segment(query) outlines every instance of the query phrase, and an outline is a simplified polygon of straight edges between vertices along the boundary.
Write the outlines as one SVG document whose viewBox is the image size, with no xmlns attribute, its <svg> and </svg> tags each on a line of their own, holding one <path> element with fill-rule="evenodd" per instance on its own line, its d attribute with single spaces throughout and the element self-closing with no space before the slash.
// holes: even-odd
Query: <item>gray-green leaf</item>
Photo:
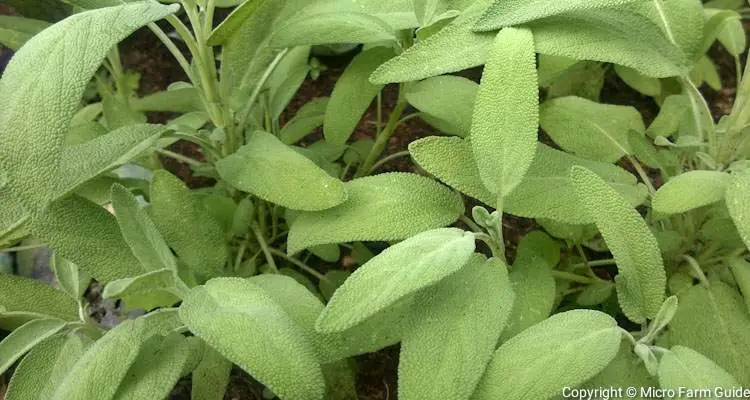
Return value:
<svg viewBox="0 0 750 400">
<path fill-rule="evenodd" d="M 28 351 L 41 342 L 60 331 L 66 325 L 65 321 L 57 319 L 37 319 L 28 322 L 13 331 L 0 342 L 0 373 L 3 373 Z"/>
<path fill-rule="evenodd" d="M 421 111 L 423 119 L 444 133 L 465 137 L 469 135 L 471 128 L 473 110 L 479 86 L 469 79 L 457 76 L 446 75 L 429 78 L 409 87 L 406 97 L 409 104 Z"/>
<path fill-rule="evenodd" d="M 695 170 L 683 173 L 669 180 L 657 191 L 652 200 L 652 206 L 655 211 L 664 214 L 675 214 L 684 212 L 721 201 L 724 197 L 725 191 L 732 181 L 732 176 L 726 173 L 717 171 L 709 171 Z"/>
<path fill-rule="evenodd" d="M 750 173 L 737 174 L 727 189 L 725 201 L 731 217 L 746 246 L 750 249 L 750 212 L 747 205 L 750 204 Z"/>
<path fill-rule="evenodd" d="M 671 350 L 665 353 L 660 360 L 658 374 L 660 386 L 664 389 L 673 389 L 682 393 L 694 390 L 722 388 L 729 389 L 740 386 L 736 379 L 713 361 L 701 354 L 687 347 L 681 346 L 674 346 Z"/>
<path fill-rule="evenodd" d="M 0 44 L 14 51 L 18 51 L 29 39 L 51 25 L 47 22 L 28 18 L 13 16 L 2 15 L 0 18 Z"/>
</svg>

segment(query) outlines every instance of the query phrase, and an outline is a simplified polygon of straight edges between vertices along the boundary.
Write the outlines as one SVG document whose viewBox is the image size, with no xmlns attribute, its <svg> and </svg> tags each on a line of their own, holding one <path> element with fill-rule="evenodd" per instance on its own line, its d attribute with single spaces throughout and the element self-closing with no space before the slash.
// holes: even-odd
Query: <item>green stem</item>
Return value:
<svg viewBox="0 0 750 400">
<path fill-rule="evenodd" d="M 204 166 L 204 163 L 198 161 L 182 155 L 168 150 L 162 149 L 157 149 L 156 152 L 163 155 L 177 160 L 192 166 L 200 167 Z"/>
<path fill-rule="evenodd" d="M 246 240 L 241 243 L 241 244 L 236 256 L 233 269 L 236 273 L 238 270 L 240 266 L 246 250 L 247 248 L 247 242 Z"/>
<path fill-rule="evenodd" d="M 262 233 L 256 223 L 251 224 L 251 228 L 255 236 L 257 241 L 261 248 L 270 267 L 275 273 L 279 272 L 275 262 L 272 254 L 271 249 L 268 245 Z"/>
<path fill-rule="evenodd" d="M 475 233 L 475 238 L 485 243 L 489 247 L 491 251 L 493 256 L 499 258 L 505 262 L 504 251 L 500 249 L 500 247 L 493 238 L 489 235 L 485 233 L 481 232 Z"/>
<path fill-rule="evenodd" d="M 383 158 L 374 164 L 371 168 L 368 173 L 371 173 L 375 171 L 381 166 L 393 160 L 401 157 L 410 155 L 410 152 L 407 150 L 403 151 L 401 151 L 390 155 Z"/>
<path fill-rule="evenodd" d="M 373 166 L 381 155 L 385 149 L 389 140 L 395 132 L 402 114 L 408 104 L 405 98 L 406 88 L 406 84 L 401 84 L 399 91 L 399 99 L 394 109 L 390 115 L 385 127 L 376 138 L 375 142 L 365 161 L 361 164 L 355 174 L 355 178 L 362 177 L 372 170 Z"/>
<path fill-rule="evenodd" d="M 701 283 L 704 287 L 708 287 L 709 283 L 701 267 L 696 260 L 692 257 L 688 255 L 683 255 L 681 259 L 685 260 L 698 277 Z"/>
<path fill-rule="evenodd" d="M 322 274 L 311 267 L 307 265 L 301 261 L 295 258 L 290 256 L 283 252 L 273 248 L 269 250 L 273 254 L 282 258 L 295 265 L 309 274 L 323 281 L 328 281 L 328 279 Z"/>
<path fill-rule="evenodd" d="M 635 158 L 630 155 L 625 155 L 638 174 L 648 189 L 650 194 L 653 195 L 657 192 L 650 180 L 647 173 L 642 167 L 640 163 Z"/>
<path fill-rule="evenodd" d="M 478 233 L 484 233 L 484 230 L 470 218 L 464 215 L 459 216 L 459 220 L 466 224 L 473 232 Z"/>
<path fill-rule="evenodd" d="M 612 259 L 603 259 L 601 260 L 595 260 L 589 261 L 586 263 L 575 264 L 572 266 L 573 268 L 584 267 L 592 267 L 603 266 L 616 265 L 616 260 Z"/>
<path fill-rule="evenodd" d="M 167 48 L 189 78 L 191 82 L 196 82 L 191 69 L 190 64 L 183 54 L 169 37 L 159 26 L 154 23 L 149 23 L 147 26 Z"/>
<path fill-rule="evenodd" d="M 238 132 L 243 133 L 253 106 L 265 84 L 275 69 L 290 49 L 286 48 L 277 54 L 273 61 L 269 65 L 264 72 L 260 79 L 257 83 L 244 108 L 240 113 Z"/>
<path fill-rule="evenodd" d="M 571 273 L 565 271 L 555 270 L 551 270 L 552 274 L 555 278 L 589 285 L 599 283 L 599 280 Z"/>
</svg>

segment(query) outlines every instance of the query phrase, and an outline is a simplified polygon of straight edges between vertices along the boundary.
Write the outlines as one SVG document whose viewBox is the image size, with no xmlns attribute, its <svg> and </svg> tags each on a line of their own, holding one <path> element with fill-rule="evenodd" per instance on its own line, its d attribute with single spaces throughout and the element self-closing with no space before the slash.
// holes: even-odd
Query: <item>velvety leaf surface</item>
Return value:
<svg viewBox="0 0 750 400">
<path fill-rule="evenodd" d="M 7 312 L 20 311 L 46 315 L 68 321 L 74 321 L 78 319 L 78 307 L 76 302 L 63 291 L 55 289 L 50 286 L 33 279 L 2 273 L 0 277 L 0 306 Z"/>
<path fill-rule="evenodd" d="M 663 355 L 659 364 L 658 375 L 660 387 L 678 390 L 697 390 L 711 388 L 722 388 L 729 389 L 740 386 L 737 380 L 713 361 L 701 354 L 687 347 L 681 346 L 674 346 L 671 350 Z"/>
<path fill-rule="evenodd" d="M 51 25 L 47 22 L 34 19 L 15 16 L 10 16 L 4 15 L 0 17 L 0 44 L 14 51 L 18 51 L 29 39 Z"/>
<path fill-rule="evenodd" d="M 721 201 L 724 197 L 725 191 L 732 181 L 732 176 L 726 173 L 718 171 L 707 171 L 695 170 L 680 174 L 669 180 L 657 191 L 652 200 L 652 206 L 655 211 L 664 214 L 675 214 L 684 212 Z"/>
<path fill-rule="evenodd" d="M 26 323 L 20 327 L 14 330 L 0 342 L 0 373 L 5 373 L 14 363 L 35 346 L 46 339 L 60 331 L 66 324 L 62 319 L 37 319 Z"/>
<path fill-rule="evenodd" d="M 736 227 L 746 246 L 750 249 L 750 210 L 747 208 L 750 203 L 750 173 L 746 173 L 735 176 L 727 189 L 725 201 L 731 217 Z"/>
<path fill-rule="evenodd" d="M 571 0 L 551 2 L 544 0 L 534 0 L 530 1 L 518 0 L 495 0 L 476 23 L 474 27 L 475 31 L 488 31 L 495 30 L 510 26 L 516 25 L 554 15 L 563 14 L 567 12 L 599 8 L 614 7 L 632 2 L 635 0 Z"/>
<path fill-rule="evenodd" d="M 470 134 L 473 110 L 476 97 L 479 86 L 469 79 L 457 76 L 446 75 L 429 78 L 417 83 L 409 88 L 406 97 L 408 103 L 423 113 L 426 121 L 445 133 L 465 137 Z"/>
</svg>

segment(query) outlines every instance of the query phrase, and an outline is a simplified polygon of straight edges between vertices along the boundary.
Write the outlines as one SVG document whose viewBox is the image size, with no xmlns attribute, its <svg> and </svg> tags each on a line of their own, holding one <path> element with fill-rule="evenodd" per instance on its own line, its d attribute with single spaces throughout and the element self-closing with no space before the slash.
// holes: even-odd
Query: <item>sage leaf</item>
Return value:
<svg viewBox="0 0 750 400">
<path fill-rule="evenodd" d="M 750 204 L 750 173 L 744 173 L 735 176 L 726 191 L 725 200 L 731 218 L 746 246 L 750 249 L 750 211 L 748 211 L 748 204 Z"/>
<path fill-rule="evenodd" d="M 652 200 L 652 206 L 655 211 L 662 214 L 675 214 L 684 212 L 721 201 L 727 188 L 732 181 L 732 176 L 724 172 L 695 170 L 683 173 L 672 178 L 659 188 Z"/>
<path fill-rule="evenodd" d="M 68 260 L 56 255 L 50 265 L 54 273 L 60 288 L 66 292 L 69 296 L 77 301 L 83 296 L 89 285 L 91 278 L 89 275 L 79 269 L 78 266 Z"/>
<path fill-rule="evenodd" d="M 135 255 L 147 271 L 155 271 L 165 269 L 177 272 L 177 265 L 171 251 L 147 213 L 138 203 L 134 195 L 121 185 L 115 184 L 112 188 L 112 205 L 123 236 Z"/>
<path fill-rule="evenodd" d="M 670 95 L 665 98 L 661 106 L 659 113 L 649 126 L 646 132 L 647 136 L 654 138 L 658 136 L 667 137 L 671 136 L 679 130 L 681 122 L 686 114 L 690 109 L 690 99 L 685 95 Z"/>
<path fill-rule="evenodd" d="M 633 107 L 601 104 L 585 99 L 571 96 L 551 100 L 544 103 L 540 109 L 540 124 L 553 140 L 565 150 L 569 151 L 581 157 L 604 162 L 615 162 L 621 157 L 632 153 L 629 143 L 628 134 L 631 129 L 641 133 L 646 131 L 639 112 Z"/>
<path fill-rule="evenodd" d="M 423 113 L 422 118 L 429 123 L 444 133 L 464 137 L 469 135 L 471 128 L 473 110 L 479 86 L 469 79 L 457 76 L 438 76 L 426 79 L 411 86 L 406 94 L 406 100 L 414 107 Z"/>
<path fill-rule="evenodd" d="M 375 97 L 382 89 L 384 85 L 376 85 L 369 82 L 369 76 L 377 67 L 395 55 L 391 48 L 383 47 L 374 47 L 359 54 L 353 59 L 336 82 L 327 105 L 324 122 L 324 135 L 327 142 L 339 146 L 344 146 Z"/>
<path fill-rule="evenodd" d="M 211 46 L 216 46 L 225 44 L 242 26 L 263 4 L 267 0 L 247 0 L 240 2 L 238 7 L 234 8 L 230 14 L 212 31 L 207 40 L 207 44 Z"/>
<path fill-rule="evenodd" d="M 423 288 L 433 285 L 464 266 L 474 250 L 474 235 L 455 228 L 441 228 L 420 233 L 388 248 L 355 271 L 336 291 L 316 323 L 316 329 L 321 332 L 337 332 L 352 327 L 383 310 L 405 297 Z"/>
<path fill-rule="evenodd" d="M 533 37 L 532 32 L 526 29 L 506 28 L 498 33 L 483 73 L 474 109 L 471 132 L 471 144 L 482 181 L 489 191 L 500 198 L 507 196 L 521 182 L 533 159 L 536 146 L 539 113 L 538 102 L 538 88 Z"/>
<path fill-rule="evenodd" d="M 477 400 L 490 399 L 545 399 L 560 393 L 563 387 L 577 386 L 594 376 L 607 366 L 616 355 L 620 347 L 621 335 L 613 318 L 603 313 L 590 310 L 574 310 L 554 315 L 546 320 L 527 329 L 501 345 L 494 354 L 472 398 Z"/>
<path fill-rule="evenodd" d="M 633 353 L 633 346 L 631 342 L 622 340 L 619 351 L 613 360 L 601 371 L 595 376 L 583 384 L 580 388 L 598 389 L 609 387 L 625 388 L 629 387 L 642 388 L 657 387 L 658 383 L 655 378 L 650 375 L 644 366 L 643 362 Z M 636 396 L 630 397 L 639 400 L 645 400 L 648 398 L 642 397 L 638 391 Z"/>
<path fill-rule="evenodd" d="M 599 176 L 583 167 L 572 167 L 571 176 L 578 198 L 595 222 L 618 265 L 618 274 L 615 278 L 619 303 L 626 316 L 634 322 L 643 323 L 647 319 L 656 316 L 664 299 L 666 283 L 666 274 L 657 241 L 640 215 L 628 202 L 606 184 Z"/>
<path fill-rule="evenodd" d="M 154 172 L 151 184 L 150 193 L 151 204 L 150 211 L 153 222 L 166 241 L 175 251 L 181 260 L 190 266 L 194 272 L 208 276 L 222 272 L 227 256 L 227 250 L 222 229 L 212 217 L 207 214 L 203 206 L 191 193 L 184 183 L 170 173 L 163 170 L 159 170 Z"/>
<path fill-rule="evenodd" d="M 388 173 L 353 180 L 344 184 L 348 197 L 347 201 L 336 207 L 318 212 L 301 212 L 291 225 L 288 240 L 288 254 L 294 254 L 303 249 L 321 244 L 357 241 L 400 240 L 427 230 L 441 227 L 454 223 L 463 212 L 464 208 L 459 195 L 429 178 L 409 173 Z"/>
<path fill-rule="evenodd" d="M 173 305 L 179 301 L 181 295 L 188 290 L 175 276 L 176 271 L 168 269 L 162 269 L 148 272 L 133 278 L 125 278 L 113 281 L 106 285 L 101 297 L 105 299 L 116 298 L 124 299 L 125 306 L 129 309 L 142 309 L 149 310 L 159 307 L 164 307 Z"/>
<path fill-rule="evenodd" d="M 436 398 L 468 399 L 473 391 L 492 355 L 501 332 L 510 314 L 513 303 L 514 293 L 508 278 L 507 267 L 497 257 L 486 261 L 483 256 L 475 254 L 465 267 L 450 277 L 416 295 L 416 307 L 422 310 L 412 322 L 413 326 L 403 338 L 399 358 L 398 383 L 399 399 L 413 399 Z"/>
<path fill-rule="evenodd" d="M 691 348 L 713 361 L 735 377 L 741 384 L 746 385 L 750 380 L 750 354 L 743 350 L 750 346 L 750 320 L 741 296 L 735 289 L 719 281 L 713 281 L 708 288 L 701 285 L 696 285 L 679 294 L 679 307 L 669 326 L 669 343 L 673 346 L 679 345 Z"/>
<path fill-rule="evenodd" d="M 146 23 L 157 20 L 176 11 L 178 6 L 167 6 L 149 2 L 139 2 L 79 13 L 67 18 L 32 38 L 11 60 L 0 81 L 0 124 L 3 128 L 3 145 L 0 151 L 0 168 L 7 171 L 13 192 L 22 199 L 32 211 L 50 202 L 57 193 L 48 189 L 51 178 L 61 176 L 61 151 L 69 124 L 78 107 L 87 84 L 105 56 L 115 44 Z M 79 35 L 85 32 L 96 32 L 95 40 L 81 41 Z M 47 107 L 51 98 L 55 103 L 55 107 Z"/>
<path fill-rule="evenodd" d="M 185 87 L 187 88 L 174 89 L 158 92 L 139 98 L 132 100 L 130 105 L 135 111 L 166 112 L 187 113 L 201 111 L 204 109 L 198 90 L 192 87 Z"/>
<path fill-rule="evenodd" d="M 5 393 L 5 400 L 43 400 L 50 399 L 66 374 L 90 344 L 90 340 L 75 334 L 68 335 L 56 335 L 51 337 L 35 346 L 21 361 L 16 368 Z"/>
<path fill-rule="evenodd" d="M 744 28 L 741 22 L 741 18 L 736 12 L 728 10 L 721 10 L 706 8 L 703 10 L 707 21 L 715 16 L 722 16 L 718 14 L 728 14 L 723 19 L 721 26 L 718 30 L 715 37 L 733 57 L 739 57 L 747 49 L 747 41 L 744 32 Z M 706 34 L 704 31 L 704 39 Z M 708 25 L 709 21 L 705 24 Z"/>
<path fill-rule="evenodd" d="M 359 12 L 339 11 L 335 12 L 325 11 L 318 13 L 306 10 L 287 20 L 275 30 L 270 39 L 271 46 L 281 48 L 299 45 L 312 45 L 338 43 L 367 43 L 393 41 L 396 39 L 392 26 L 377 16 Z"/>
<path fill-rule="evenodd" d="M 223 400 L 227 386 L 229 382 L 232 363 L 209 345 L 205 344 L 202 347 L 202 357 L 196 368 L 192 373 L 191 384 L 191 395 L 194 400 Z"/>
<path fill-rule="evenodd" d="M 748 311 L 750 312 L 750 263 L 740 258 L 734 258 L 729 261 L 729 266 L 738 287 L 742 294 Z"/>
<path fill-rule="evenodd" d="M 665 389 L 673 389 L 683 393 L 690 391 L 720 388 L 729 389 L 740 386 L 736 379 L 713 361 L 701 354 L 687 347 L 681 346 L 674 346 L 662 356 L 659 365 L 658 374 L 660 386 Z"/>
<path fill-rule="evenodd" d="M 78 321 L 78 306 L 75 300 L 62 291 L 33 279 L 2 273 L 0 277 L 0 307 L 5 312 L 19 312 L 34 313 L 68 321 Z"/>
<path fill-rule="evenodd" d="M 20 327 L 14 330 L 0 342 L 0 373 L 4 373 L 19 359 L 36 345 L 60 331 L 65 325 L 65 321 L 57 319 L 37 319 L 26 323 Z"/>
<path fill-rule="evenodd" d="M 4 15 L 0 17 L 0 44 L 14 51 L 18 51 L 29 39 L 51 25 L 47 22 L 29 18 Z"/>
<path fill-rule="evenodd" d="M 209 281 L 203 286 L 193 288 L 180 307 L 179 313 L 181 318 L 193 333 L 234 363 L 264 384 L 282 399 L 322 399 L 324 392 L 324 381 L 320 365 L 316 358 L 315 350 L 302 331 L 283 310 L 258 286 L 246 280 L 237 278 L 217 278 Z M 244 339 L 249 336 L 253 338 L 250 342 Z"/>
<path fill-rule="evenodd" d="M 660 95 L 662 90 L 660 81 L 656 78 L 648 77 L 643 75 L 631 68 L 619 65 L 614 65 L 614 69 L 619 78 L 632 88 L 645 95 L 654 97 Z"/>
<path fill-rule="evenodd" d="M 286 123 L 279 133 L 279 139 L 283 144 L 291 145 L 296 143 L 319 127 L 323 125 L 329 98 L 325 97 L 312 100 L 301 107 L 290 121 Z"/>
<path fill-rule="evenodd" d="M 665 0 L 657 1 L 651 1 L 635 2 L 624 7 L 648 18 L 662 29 L 665 36 L 681 50 L 688 65 L 692 65 L 701 55 L 704 20 L 703 6 L 701 0 Z"/>
<path fill-rule="evenodd" d="M 495 0 L 473 27 L 477 31 L 491 31 L 551 16 L 574 11 L 614 7 L 632 2 L 635 0 L 570 0 L 551 3 L 544 0 L 525 1 L 521 0 Z"/>
<path fill-rule="evenodd" d="M 274 135 L 257 130 L 252 135 L 247 144 L 235 153 L 219 161 L 216 166 L 219 175 L 234 187 L 253 194 L 266 200 L 295 210 L 314 211 L 325 210 L 340 204 L 347 199 L 347 192 L 343 183 L 329 175 L 309 160 L 278 140 Z"/>
</svg>

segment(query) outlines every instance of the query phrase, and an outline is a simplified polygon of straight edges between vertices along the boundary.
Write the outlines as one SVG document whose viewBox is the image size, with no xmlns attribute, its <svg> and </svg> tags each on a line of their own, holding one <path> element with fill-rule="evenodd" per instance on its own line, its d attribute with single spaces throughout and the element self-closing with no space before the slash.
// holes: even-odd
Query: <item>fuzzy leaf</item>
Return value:
<svg viewBox="0 0 750 400">
<path fill-rule="evenodd" d="M 553 309 L 556 293 L 555 280 L 552 275 L 551 270 L 554 265 L 550 265 L 542 256 L 521 257 L 517 257 L 509 276 L 513 291 L 516 295 L 511 315 L 506 328 L 502 332 L 501 340 L 506 341 L 529 327 L 542 321 L 548 317 Z M 520 252 L 522 246 L 528 246 L 526 236 L 518 247 Z"/>
<path fill-rule="evenodd" d="M 217 170 L 220 176 L 235 187 L 269 201 L 295 210 L 316 211 L 328 209 L 344 202 L 347 197 L 345 186 L 341 181 L 332 177 L 309 160 L 281 142 L 274 136 L 266 132 L 256 131 L 245 145 L 240 150 L 217 163 Z"/>
<path fill-rule="evenodd" d="M 297 45 L 313 45 L 337 43 L 366 43 L 394 41 L 396 38 L 392 27 L 382 19 L 376 16 L 360 12 L 338 11 L 325 11 L 318 13 L 307 11 L 289 19 L 276 29 L 270 39 L 271 46 L 278 48 L 290 47 Z"/>
<path fill-rule="evenodd" d="M 77 360 L 84 352 L 90 341 L 76 334 L 54 336 L 42 342 L 33 348 L 26 357 L 24 357 L 16 368 L 5 393 L 5 400 L 47 400 L 52 398 L 55 390 Z"/>
<path fill-rule="evenodd" d="M 659 136 L 668 137 L 678 131 L 681 122 L 690 109 L 690 103 L 689 98 L 685 95 L 672 95 L 665 98 L 662 104 L 658 115 L 647 129 L 646 134 L 651 137 L 655 137 Z"/>
<path fill-rule="evenodd" d="M 349 197 L 347 201 L 336 207 L 324 211 L 300 213 L 291 226 L 288 241 L 288 253 L 293 254 L 312 246 L 329 243 L 339 243 L 355 241 L 399 240 L 430 229 L 442 227 L 454 223 L 463 212 L 464 208 L 459 195 L 428 178 L 414 174 L 404 173 L 388 173 L 354 180 L 344 184 Z"/>
<path fill-rule="evenodd" d="M 739 57 L 747 49 L 747 42 L 744 29 L 741 21 L 741 17 L 735 12 L 725 12 L 729 10 L 704 9 L 705 17 L 709 19 L 716 15 L 726 15 L 721 23 L 721 27 L 718 31 L 716 37 L 729 53 L 734 57 Z"/>
<path fill-rule="evenodd" d="M 14 51 L 18 51 L 29 39 L 51 25 L 47 22 L 33 19 L 14 16 L 2 15 L 0 18 L 0 44 Z"/>
<path fill-rule="evenodd" d="M 207 40 L 207 44 L 213 46 L 221 45 L 227 43 L 229 40 L 258 9 L 266 0 L 246 0 L 240 2 L 239 6 L 232 11 L 221 23 L 221 24 L 212 31 Z"/>
<path fill-rule="evenodd" d="M 538 101 L 538 88 L 533 37 L 529 29 L 505 28 L 498 34 L 483 74 L 477 97 L 472 120 L 471 137 L 472 148 L 481 179 L 487 189 L 496 196 L 502 198 L 510 194 L 521 181 L 533 160 L 536 147 L 539 114 Z"/>
<path fill-rule="evenodd" d="M 589 310 L 575 310 L 554 315 L 548 319 L 527 329 L 503 344 L 495 353 L 472 399 L 478 400 L 503 399 L 532 400 L 545 399 L 560 393 L 563 387 L 579 385 L 605 368 L 616 355 L 619 349 L 621 335 L 613 318 L 601 312 Z"/>
<path fill-rule="evenodd" d="M 628 202 L 594 173 L 583 167 L 573 167 L 571 176 L 578 198 L 595 222 L 617 263 L 619 273 L 615 279 L 617 286 L 618 300 L 626 316 L 634 322 L 641 323 L 657 314 L 664 299 L 666 276 L 663 263 L 657 241 L 640 215 Z"/>
<path fill-rule="evenodd" d="M 178 178 L 163 170 L 154 171 L 150 192 L 151 205 L 150 210 L 153 221 L 167 242 L 176 252 L 180 259 L 190 266 L 195 272 L 209 276 L 221 272 L 227 259 L 227 251 L 222 229 L 214 219 L 206 213 L 205 209 L 195 197 L 191 196 L 190 190 Z"/>
<path fill-rule="evenodd" d="M 0 273 L 0 308 L 4 312 L 19 312 L 34 313 L 69 321 L 78 321 L 78 307 L 76 302 L 64 292 L 32 279 L 4 273 Z"/>
<path fill-rule="evenodd" d="M 493 258 L 485 262 L 484 256 L 474 255 L 465 267 L 449 278 L 417 294 L 415 299 L 416 307 L 423 310 L 411 321 L 412 327 L 402 340 L 399 362 L 399 398 L 405 400 L 431 398 L 469 399 L 496 347 L 496 343 L 510 314 L 514 297 L 506 267 L 499 259 Z"/>
<path fill-rule="evenodd" d="M 738 288 L 742 294 L 747 309 L 750 313 L 750 263 L 740 258 L 734 258 L 729 261 L 729 266 Z"/>
<path fill-rule="evenodd" d="M 662 29 L 665 36 L 681 50 L 689 66 L 702 55 L 701 51 L 703 35 L 704 17 L 702 1 L 698 0 L 653 0 L 649 1 L 636 2 L 624 7 L 648 18 Z"/>
<path fill-rule="evenodd" d="M 197 89 L 190 87 L 185 88 L 175 89 L 157 92 L 132 101 L 131 106 L 135 111 L 169 112 L 186 113 L 198 111 L 203 111 L 203 106 Z"/>
<path fill-rule="evenodd" d="M 316 329 L 321 332 L 337 332 L 352 327 L 392 305 L 407 296 L 423 288 L 433 285 L 465 265 L 474 249 L 474 235 L 455 228 L 442 228 L 423 232 L 388 248 L 355 271 L 336 291 L 317 321 Z"/>
<path fill-rule="evenodd" d="M 465 137 L 470 134 L 473 109 L 479 86 L 471 80 L 462 77 L 446 75 L 433 77 L 417 83 L 409 88 L 406 97 L 408 103 L 423 113 L 423 118 L 429 123 L 439 129 L 444 133 Z"/>
<path fill-rule="evenodd" d="M 211 347 L 207 345 L 202 345 L 202 357 L 200 362 L 192 373 L 191 386 L 191 398 L 195 400 L 223 400 L 226 389 L 229 382 L 232 363 Z"/>
<path fill-rule="evenodd" d="M 78 266 L 68 260 L 56 255 L 50 265 L 51 268 L 54 273 L 60 288 L 66 292 L 70 297 L 76 300 L 80 299 L 88 288 L 91 278 L 89 275 L 79 269 Z"/>
<path fill-rule="evenodd" d="M 643 75 L 631 68 L 619 65 L 614 65 L 614 69 L 619 78 L 632 88 L 645 95 L 654 97 L 661 94 L 661 82 L 656 78 L 648 77 Z"/>
<path fill-rule="evenodd" d="M 639 112 L 634 107 L 602 104 L 578 97 L 562 97 L 545 102 L 540 108 L 540 124 L 553 140 L 565 150 L 572 152 L 581 157 L 610 163 L 616 161 L 621 157 L 632 152 L 628 139 L 628 131 L 633 130 L 644 133 L 645 128 Z"/>
<path fill-rule="evenodd" d="M 326 141 L 334 145 L 343 146 L 351 135 L 375 97 L 382 89 L 384 85 L 374 85 L 369 82 L 369 76 L 375 69 L 395 55 L 392 49 L 388 47 L 374 47 L 359 54 L 350 63 L 336 82 L 326 109 L 324 124 L 324 134 Z"/>
<path fill-rule="evenodd" d="M 180 294 L 184 293 L 187 289 L 177 281 L 174 270 L 166 269 L 161 269 L 148 272 L 139 276 L 130 278 L 125 278 L 113 281 L 106 285 L 102 293 L 102 298 L 107 299 L 116 298 L 123 299 L 125 304 L 128 309 L 136 309 L 141 308 L 146 310 L 150 310 L 159 307 L 170 306 L 180 301 Z"/>
<path fill-rule="evenodd" d="M 659 381 L 661 388 L 679 390 L 682 394 L 686 391 L 719 388 L 729 389 L 740 386 L 736 379 L 714 362 L 703 355 L 687 347 L 681 346 L 674 346 L 671 350 L 665 353 L 660 360 L 658 372 Z"/>
<path fill-rule="evenodd" d="M 620 349 L 617 355 L 602 371 L 582 385 L 581 388 L 596 389 L 600 389 L 606 387 L 622 387 L 620 388 L 634 387 L 638 388 L 645 387 L 657 387 L 658 384 L 654 378 L 650 376 L 644 366 L 643 362 L 637 357 L 633 351 L 633 345 L 628 341 L 623 340 L 620 345 Z M 647 400 L 647 398 L 637 395 L 632 397 L 628 395 L 629 398 L 640 400 Z"/>
<path fill-rule="evenodd" d="M 1 134 L 3 145 L 0 149 L 0 168 L 8 173 L 12 191 L 32 210 L 39 209 L 51 201 L 57 193 L 49 189 L 50 181 L 63 175 L 61 164 L 63 145 L 71 119 L 80 105 L 81 98 L 91 77 L 98 68 L 102 60 L 115 44 L 146 23 L 159 19 L 176 11 L 178 7 L 149 2 L 140 2 L 79 13 L 67 18 L 32 38 L 13 58 L 0 81 L 0 124 L 3 130 Z M 92 40 L 81 40 L 86 35 Z M 55 107 L 47 106 L 54 101 Z"/>
<path fill-rule="evenodd" d="M 179 311 L 181 318 L 194 334 L 202 339 L 224 356 L 260 381 L 281 398 L 291 400 L 300 399 L 322 399 L 324 390 L 323 376 L 313 348 L 300 329 L 290 318 L 261 288 L 247 280 L 236 278 L 217 278 L 209 281 L 206 285 L 194 288 L 184 300 Z M 255 339 L 248 342 L 248 336 Z"/>
<path fill-rule="evenodd" d="M 612 8 L 635 1 L 633 0 L 572 0 L 551 2 L 544 0 L 534 0 L 530 1 L 518 0 L 495 0 L 473 27 L 477 31 L 491 31 L 555 15 L 563 14 L 567 12 L 600 8 Z"/>
<path fill-rule="evenodd" d="M 744 350 L 750 347 L 750 321 L 741 296 L 735 289 L 719 281 L 711 282 L 709 289 L 699 284 L 679 294 L 679 307 L 669 326 L 669 345 L 679 345 L 691 348 L 712 360 L 736 378 L 743 385 L 750 383 L 750 353 Z"/>
<path fill-rule="evenodd" d="M 279 133 L 279 140 L 283 143 L 289 145 L 296 143 L 319 127 L 323 125 L 329 98 L 317 98 L 303 105 L 291 120 L 283 127 Z"/>
<path fill-rule="evenodd" d="M 652 206 L 655 211 L 661 214 L 674 214 L 681 213 L 721 201 L 724 197 L 725 191 L 732 181 L 732 176 L 723 172 L 694 170 L 676 176 L 668 181 L 657 191 L 652 200 Z"/>
<path fill-rule="evenodd" d="M 750 204 L 750 173 L 746 172 L 735 176 L 726 191 L 725 200 L 730 215 L 736 227 L 746 246 L 750 249 L 750 211 L 748 211 L 748 204 Z"/>
<path fill-rule="evenodd" d="M 29 322 L 14 330 L 0 342 L 0 373 L 4 373 L 9 368 L 28 351 L 41 342 L 60 331 L 65 326 L 66 322 L 58 319 L 38 319 Z"/>
</svg>

